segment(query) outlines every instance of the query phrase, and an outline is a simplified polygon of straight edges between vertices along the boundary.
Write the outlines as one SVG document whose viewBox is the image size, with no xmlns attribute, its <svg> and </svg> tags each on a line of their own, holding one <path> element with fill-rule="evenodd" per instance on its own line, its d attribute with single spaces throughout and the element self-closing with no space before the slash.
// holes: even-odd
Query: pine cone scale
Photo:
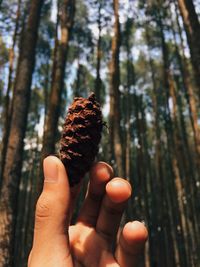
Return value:
<svg viewBox="0 0 200 267">
<path fill-rule="evenodd" d="M 61 140 L 60 157 L 62 161 L 66 168 L 69 178 L 70 185 L 72 186 L 78 183 L 89 169 L 93 163 L 98 152 L 98 148 L 101 137 L 102 127 L 103 127 L 102 116 L 99 103 L 98 104 L 93 93 L 87 99 L 80 97 L 74 99 L 74 101 L 70 107 L 63 127 L 63 131 Z"/>
</svg>

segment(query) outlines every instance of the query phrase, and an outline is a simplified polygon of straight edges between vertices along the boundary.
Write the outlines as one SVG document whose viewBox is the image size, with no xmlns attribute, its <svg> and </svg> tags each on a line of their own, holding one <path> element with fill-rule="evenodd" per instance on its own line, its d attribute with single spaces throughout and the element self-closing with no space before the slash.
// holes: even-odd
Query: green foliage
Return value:
<svg viewBox="0 0 200 267">
<path fill-rule="evenodd" d="M 95 79 L 91 74 L 90 72 L 85 65 L 80 64 L 78 67 L 77 72 L 77 77 L 72 85 L 73 93 L 74 91 L 74 96 L 79 96 L 86 97 L 93 91 L 94 85 L 94 79 Z"/>
<path fill-rule="evenodd" d="M 0 68 L 2 68 L 4 64 L 6 64 L 8 62 L 9 58 L 9 51 L 7 47 L 5 42 L 3 40 L 1 35 L 0 37 Z"/>
</svg>

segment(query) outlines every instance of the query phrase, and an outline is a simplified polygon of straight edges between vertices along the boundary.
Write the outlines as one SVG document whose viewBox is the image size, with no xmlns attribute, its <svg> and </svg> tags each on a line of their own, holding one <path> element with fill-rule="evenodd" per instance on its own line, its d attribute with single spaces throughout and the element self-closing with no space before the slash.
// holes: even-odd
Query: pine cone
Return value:
<svg viewBox="0 0 200 267">
<path fill-rule="evenodd" d="M 61 144 L 60 153 L 60 158 L 66 168 L 68 174 L 70 186 L 77 184 L 84 176 L 89 170 L 98 152 L 98 148 L 101 137 L 101 135 L 103 124 L 102 119 L 102 115 L 99 103 L 95 99 L 94 92 L 87 99 L 80 97 L 76 97 L 74 101 L 70 107 L 63 127 L 63 131 L 60 143 Z"/>
</svg>

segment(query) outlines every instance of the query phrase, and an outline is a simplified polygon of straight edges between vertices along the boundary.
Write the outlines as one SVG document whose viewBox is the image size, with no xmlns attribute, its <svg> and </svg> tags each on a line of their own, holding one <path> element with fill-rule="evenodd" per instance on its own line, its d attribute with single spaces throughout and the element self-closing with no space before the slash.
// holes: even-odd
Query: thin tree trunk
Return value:
<svg viewBox="0 0 200 267">
<path fill-rule="evenodd" d="M 163 243 L 163 237 L 165 234 L 165 227 L 164 229 L 163 224 L 165 225 L 166 209 L 166 194 L 167 188 L 164 189 L 164 183 L 163 185 L 164 178 L 163 161 L 162 152 L 162 148 L 164 145 L 161 139 L 162 134 L 161 127 L 159 121 L 160 121 L 159 104 L 159 99 L 160 95 L 157 90 L 158 86 L 157 81 L 155 74 L 156 72 L 153 60 L 150 53 L 150 38 L 147 26 L 148 24 L 146 22 L 145 30 L 145 34 L 148 47 L 149 59 L 149 63 L 151 72 L 151 76 L 153 89 L 153 100 L 152 98 L 153 104 L 154 122 L 155 144 L 155 174 L 154 181 L 152 184 L 152 210 L 153 208 L 152 215 L 152 225 L 154 234 L 152 238 L 152 242 L 149 243 L 153 245 L 151 256 L 151 263 L 156 265 L 161 266 L 164 262 L 168 262 L 167 246 L 168 246 L 167 242 Z M 175 249 L 173 250 L 176 251 L 176 245 L 173 241 L 172 245 Z M 156 246 L 153 244 L 159 244 Z"/>
<path fill-rule="evenodd" d="M 22 244 L 24 233 L 23 220 L 25 219 L 27 215 L 26 211 L 28 207 L 27 196 L 26 198 L 27 192 L 27 188 L 29 183 L 28 170 L 25 174 L 24 172 L 20 183 L 20 187 L 18 200 L 18 214 L 16 227 L 15 232 L 15 238 L 14 261 L 14 265 L 15 267 L 22 266 L 22 259 L 24 259 L 24 255 L 25 251 L 23 247 L 22 248 Z M 33 163 L 28 166 L 33 167 Z"/>
<path fill-rule="evenodd" d="M 37 145 L 35 149 L 33 149 L 33 150 L 31 158 L 32 158 L 32 163 L 28 175 L 28 184 L 26 190 L 26 205 L 24 211 L 24 216 L 22 228 L 23 228 L 23 234 L 21 238 L 21 260 L 20 264 L 28 261 L 28 256 L 30 252 L 32 244 L 33 238 L 33 231 L 34 231 L 33 227 L 33 223 L 32 223 L 34 215 L 34 210 L 32 206 L 31 205 L 31 201 L 33 196 L 32 191 L 33 184 L 35 183 L 35 178 L 37 174 L 38 176 L 38 170 L 37 166 L 39 165 L 40 159 L 40 155 L 39 144 L 40 144 L 39 140 L 39 136 L 36 137 L 37 141 L 36 143 Z M 27 265 L 25 264 L 24 263 L 24 267 Z M 30 222 L 31 220 L 31 224 L 29 224 Z M 18 266 L 19 265 L 15 266 L 18 267 Z"/>
<path fill-rule="evenodd" d="M 127 84 L 125 92 L 125 105 L 124 103 L 125 109 L 125 122 L 126 126 L 125 133 L 126 146 L 125 153 L 125 174 L 127 179 L 130 180 L 131 178 L 130 168 L 131 168 L 130 164 L 130 160 L 131 154 L 130 156 L 131 150 L 131 120 L 130 122 L 132 111 L 133 111 L 132 104 L 131 86 L 135 85 L 135 74 L 132 56 L 131 55 L 131 50 L 130 41 L 132 26 L 129 19 L 127 19 L 127 23 L 126 21 L 124 36 L 125 40 L 125 46 L 127 59 L 126 66 L 126 82 Z"/>
<path fill-rule="evenodd" d="M 131 178 L 130 173 L 130 162 L 131 144 L 131 129 L 130 116 L 131 112 L 130 97 L 130 87 L 128 87 L 127 90 L 125 98 L 126 98 L 126 110 L 127 108 L 126 115 L 126 141 L 125 164 L 125 175 L 126 179 L 130 181 Z"/>
<path fill-rule="evenodd" d="M 77 64 L 77 69 L 76 80 L 73 94 L 75 98 L 76 97 L 79 97 L 80 95 L 80 79 L 81 71 L 80 56 L 80 52 L 79 43 L 78 45 L 78 49 L 77 47 L 78 52 L 76 53 L 78 53 Z"/>
<path fill-rule="evenodd" d="M 110 65 L 110 121 L 110 133 L 111 153 L 111 157 L 114 157 L 116 161 L 117 172 L 120 177 L 123 177 L 124 175 L 123 161 L 122 144 L 120 125 L 120 94 L 119 90 L 120 78 L 119 59 L 120 45 L 120 27 L 118 9 L 119 11 L 119 4 L 118 0 L 113 0 L 113 4 L 115 20 L 114 25 L 114 34 L 112 40 L 112 57 Z"/>
<path fill-rule="evenodd" d="M 174 82 L 170 76 L 170 93 L 172 100 L 173 103 L 172 114 L 174 126 L 174 142 L 175 146 L 176 158 L 180 160 L 175 162 L 178 175 L 176 175 L 176 178 L 175 183 L 177 191 L 178 196 L 178 202 L 180 210 L 180 216 L 183 227 L 183 232 L 185 240 L 186 253 L 188 254 L 188 261 L 190 257 L 190 264 L 192 264 L 193 257 L 192 254 L 193 254 L 191 250 L 192 248 L 191 244 L 189 242 L 189 235 L 190 235 L 194 236 L 193 232 L 193 228 L 191 233 L 190 231 L 187 216 L 186 217 L 187 212 L 186 208 L 183 203 L 183 199 L 186 194 L 183 185 L 182 179 L 180 179 L 180 174 L 182 170 L 182 175 L 185 175 L 183 171 L 184 169 L 181 165 L 181 161 L 185 160 L 184 159 L 184 151 L 182 151 L 182 146 L 185 144 L 181 142 L 181 140 L 180 131 L 178 123 L 177 108 L 177 96 L 175 87 Z"/>
<path fill-rule="evenodd" d="M 127 180 L 131 183 L 132 183 L 131 170 L 131 133 L 132 131 L 131 116 L 133 109 L 132 104 L 132 99 L 131 88 L 135 83 L 135 76 L 133 62 L 131 54 L 131 48 L 130 43 L 132 24 L 128 23 L 131 21 L 127 18 L 126 26 L 124 34 L 125 42 L 125 46 L 127 58 L 126 69 L 126 76 L 127 88 L 126 88 L 124 97 L 125 101 L 124 105 L 125 123 L 126 127 L 125 128 L 125 159 L 125 176 Z M 133 214 L 132 199 L 130 199 L 128 203 L 128 205 L 126 214 L 126 218 L 129 222 L 129 220 L 133 220 Z"/>
<path fill-rule="evenodd" d="M 178 0 L 178 3 L 180 11 L 183 21 L 186 34 L 189 47 L 191 56 L 191 60 L 195 76 L 197 87 L 198 85 L 198 93 L 200 98 L 200 25 L 196 11 L 192 0 Z"/>
<path fill-rule="evenodd" d="M 34 223 L 35 207 L 37 187 L 37 179 L 34 178 L 37 177 L 38 177 L 40 173 L 40 164 L 41 154 L 39 150 L 39 149 L 37 149 L 38 151 L 36 152 L 35 161 L 35 165 L 33 162 L 34 167 L 32 175 L 30 173 L 30 181 L 29 186 L 30 184 L 29 194 L 27 204 L 28 208 L 27 209 L 27 218 L 26 218 L 24 226 L 25 226 L 25 233 L 23 242 L 24 248 L 21 249 L 24 249 L 26 256 L 27 256 L 30 251 L 32 242 L 33 242 Z M 38 148 L 39 148 L 40 144 L 39 136 L 37 136 L 37 148 Z"/>
<path fill-rule="evenodd" d="M 141 121 L 141 129 L 143 148 L 143 152 L 144 162 L 145 164 L 143 166 L 145 170 L 144 182 L 143 191 L 143 195 L 145 211 L 146 222 L 148 226 L 151 226 L 151 221 L 152 209 L 151 204 L 152 184 L 153 179 L 152 174 L 151 161 L 148 149 L 147 130 L 144 102 L 142 95 L 140 99 L 140 103 Z M 153 239 L 149 239 L 148 242 L 148 246 L 146 246 L 145 253 L 145 265 L 146 267 L 150 267 L 150 262 L 152 249 L 151 248 L 152 246 L 151 241 L 153 241 Z M 152 236 L 152 227 L 148 227 L 149 231 L 149 235 Z"/>
<path fill-rule="evenodd" d="M 192 126 L 194 139 L 195 149 L 197 156 L 197 166 L 199 165 L 200 161 L 200 130 L 198 124 L 198 116 L 197 107 L 195 99 L 194 92 L 193 88 L 191 84 L 189 72 L 189 68 L 187 60 L 184 53 L 184 44 L 181 32 L 181 29 L 180 24 L 178 18 L 177 10 L 175 5 L 176 16 L 176 20 L 179 34 L 181 43 L 179 48 L 177 44 L 177 42 L 175 46 L 176 50 L 176 53 L 182 75 L 183 83 L 184 85 L 185 95 L 189 108 L 189 112 L 191 124 Z M 175 34 L 174 30 L 173 31 L 175 42 L 176 42 Z M 179 50 L 180 49 L 182 55 L 180 57 Z M 172 29 L 174 29 L 175 28 L 173 26 Z"/>
<path fill-rule="evenodd" d="M 95 89 L 95 94 L 97 101 L 101 102 L 100 101 L 100 96 L 102 84 L 100 73 L 101 65 L 101 32 L 102 28 L 101 23 L 101 17 L 102 1 L 100 0 L 98 4 L 98 17 L 97 21 L 98 25 L 98 33 L 97 50 L 97 59 L 96 72 Z"/>
<path fill-rule="evenodd" d="M 49 90 L 50 81 L 49 77 L 50 71 L 50 67 L 49 58 L 46 63 L 45 70 L 45 75 L 44 90 L 44 125 L 45 125 L 47 113 L 48 108 L 48 104 Z"/>
<path fill-rule="evenodd" d="M 170 90 L 173 90 L 172 87 L 171 77 L 169 65 L 169 61 L 168 48 L 166 44 L 163 29 L 162 18 L 158 14 L 158 25 L 160 28 L 160 33 L 162 46 L 163 64 L 163 77 L 165 92 L 165 104 L 166 108 L 165 115 L 166 119 L 165 120 L 165 128 L 166 132 L 168 149 L 169 153 L 169 163 L 171 166 L 172 174 L 174 178 L 174 181 L 172 181 L 171 186 L 172 194 L 174 193 L 178 196 L 174 200 L 177 204 L 179 211 L 179 218 L 182 231 L 185 250 L 183 251 L 183 255 L 177 259 L 177 266 L 187 266 L 188 260 L 188 244 L 186 224 L 186 219 L 182 201 L 183 191 L 182 183 L 181 182 L 180 171 L 178 167 L 177 156 L 176 144 L 174 128 L 171 117 L 171 112 L 169 106 Z M 179 246 L 180 248 L 180 243 Z M 181 256 L 180 252 L 179 253 Z M 182 260 L 182 265 L 181 263 Z"/>
<path fill-rule="evenodd" d="M 179 92 L 173 92 L 172 97 L 175 106 L 177 104 L 180 121 L 180 129 L 178 129 L 177 122 L 177 118 L 175 117 L 176 132 L 181 134 L 176 134 L 176 138 L 178 146 L 179 156 L 179 165 L 181 165 L 179 169 L 184 172 L 184 180 L 183 180 L 185 191 L 186 191 L 185 196 L 187 200 L 186 211 L 187 215 L 188 233 L 189 233 L 188 237 L 191 241 L 191 245 L 188 247 L 195 251 L 195 244 L 199 244 L 197 236 L 199 236 L 198 223 L 198 206 L 195 204 L 198 203 L 198 196 L 196 188 L 195 172 L 199 173 L 198 172 L 199 161 L 199 157 L 198 150 L 196 150 L 196 156 L 194 160 L 196 164 L 196 168 L 194 167 L 192 155 L 191 151 L 189 147 L 188 138 L 184 116 L 181 89 L 179 89 Z M 181 44 L 182 58 L 179 52 L 179 48 L 176 42 L 176 35 L 174 29 L 174 25 L 170 28 L 172 28 L 175 42 L 175 51 L 180 68 L 184 89 L 184 93 L 189 107 L 189 111 L 191 123 L 193 127 L 195 148 L 197 149 L 198 137 L 198 130 L 197 112 L 195 100 L 192 87 L 189 78 L 189 73 L 187 61 L 184 54 L 183 41 L 181 36 Z M 178 88 L 182 88 L 181 87 L 179 79 L 176 81 Z M 179 24 L 179 34 L 181 34 Z M 195 258 L 193 255 L 191 259 Z M 178 25 L 179 23 L 177 18 Z M 195 253 L 196 255 L 199 253 Z"/>
<path fill-rule="evenodd" d="M 3 116 L 2 114 L 3 120 L 3 133 L 2 142 L 1 159 L 0 178 L 0 187 L 1 189 L 2 175 L 4 171 L 5 160 L 8 142 L 9 131 L 10 127 L 11 116 L 10 101 L 10 93 L 12 89 L 12 78 L 13 72 L 14 58 L 15 56 L 14 51 L 17 39 L 17 37 L 19 26 L 20 11 L 21 5 L 21 0 L 18 0 L 18 5 L 16 15 L 15 30 L 14 30 L 12 46 L 9 52 L 9 67 L 8 82 L 3 110 Z"/>
<path fill-rule="evenodd" d="M 28 109 L 29 105 L 32 75 L 34 68 L 35 56 L 35 52 L 40 15 L 43 0 L 33 0 L 31 4 L 29 16 L 21 48 L 18 68 L 15 86 L 16 84 L 15 92 L 13 98 L 13 112 L 7 152 L 3 177 L 3 182 L 0 200 L 0 267 L 9 267 L 13 266 L 14 232 L 17 214 L 17 205 L 18 191 L 20 180 L 23 155 L 23 142 L 26 129 Z"/>
<path fill-rule="evenodd" d="M 52 80 L 50 96 L 47 115 L 46 124 L 44 130 L 43 144 L 42 153 L 42 158 L 46 157 L 47 155 L 55 153 L 55 145 L 57 133 L 59 114 L 60 116 L 60 107 L 61 97 L 63 89 L 64 84 L 65 70 L 67 54 L 69 38 L 69 35 L 72 27 L 75 11 L 75 0 L 63 0 L 60 6 L 60 10 L 61 14 L 59 19 L 61 27 L 61 39 L 56 42 L 55 48 L 54 59 L 54 63 L 52 75 Z"/>
</svg>

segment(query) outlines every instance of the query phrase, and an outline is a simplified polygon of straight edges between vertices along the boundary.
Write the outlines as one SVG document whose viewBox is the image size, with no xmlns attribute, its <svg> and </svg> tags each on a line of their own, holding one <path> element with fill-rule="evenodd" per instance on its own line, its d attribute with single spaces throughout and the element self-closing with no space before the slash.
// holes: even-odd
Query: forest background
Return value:
<svg viewBox="0 0 200 267">
<path fill-rule="evenodd" d="M 1 140 L 0 179 L 0 267 L 25 266 L 32 242 L 34 209 L 35 203 L 42 186 L 41 160 L 45 155 L 58 153 L 58 144 L 66 111 L 74 96 L 87 97 L 91 92 L 95 92 L 97 100 L 100 101 L 108 130 L 104 130 L 98 158 L 111 164 L 119 176 L 125 177 L 132 183 L 134 191 L 125 214 L 125 219 L 130 220 L 138 219 L 145 222 L 149 231 L 149 238 L 144 254 L 143 266 L 150 267 L 200 267 L 200 131 L 199 127 L 200 117 L 199 109 L 200 99 L 200 4 L 199 0 L 87 0 L 12 0 L 6 1 L 0 0 L 0 136 Z M 83 197 L 83 191 L 77 206 L 77 213 Z"/>
</svg>

